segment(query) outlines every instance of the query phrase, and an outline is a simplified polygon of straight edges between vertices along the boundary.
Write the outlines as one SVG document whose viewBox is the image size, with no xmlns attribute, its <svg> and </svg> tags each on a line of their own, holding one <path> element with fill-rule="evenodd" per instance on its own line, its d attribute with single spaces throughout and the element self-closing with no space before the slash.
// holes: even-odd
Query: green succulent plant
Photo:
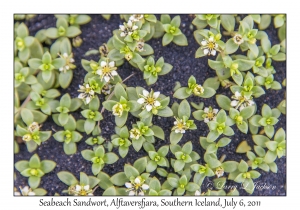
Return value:
<svg viewBox="0 0 300 210">
<path fill-rule="evenodd" d="M 15 168 L 20 172 L 22 176 L 27 177 L 28 177 L 28 182 L 29 186 L 33 189 L 36 189 L 40 184 L 41 179 L 45 174 L 50 172 L 56 167 L 56 163 L 55 162 L 50 160 L 46 160 L 40 161 L 39 155 L 35 154 L 28 160 L 30 161 L 22 160 L 15 163 Z"/>
</svg>

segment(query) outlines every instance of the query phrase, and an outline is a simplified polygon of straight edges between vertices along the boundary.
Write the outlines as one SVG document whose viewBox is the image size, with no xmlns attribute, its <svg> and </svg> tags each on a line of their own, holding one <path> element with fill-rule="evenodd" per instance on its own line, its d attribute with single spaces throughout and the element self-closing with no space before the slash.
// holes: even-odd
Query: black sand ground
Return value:
<svg viewBox="0 0 300 210">
<path fill-rule="evenodd" d="M 158 81 L 149 88 L 143 79 L 142 72 L 126 63 L 117 70 L 123 79 L 134 72 L 138 73 L 125 83 L 129 86 L 141 86 L 149 90 L 151 88 L 164 94 L 171 97 L 170 107 L 174 101 L 180 102 L 179 100 L 172 98 L 174 85 L 176 81 L 180 81 L 185 86 L 189 77 L 193 74 L 200 84 L 204 82 L 206 78 L 215 76 L 215 72 L 207 65 L 207 57 L 196 59 L 194 55 L 199 46 L 194 39 L 191 24 L 193 17 L 189 15 L 181 15 L 181 29 L 188 39 L 188 46 L 184 47 L 180 47 L 172 43 L 163 48 L 161 39 L 153 39 L 148 42 L 153 48 L 156 61 L 159 57 L 163 56 L 166 62 L 173 65 L 173 69 L 169 74 L 159 77 Z M 63 144 L 58 142 L 52 137 L 38 148 L 35 152 L 29 153 L 24 144 L 20 145 L 20 152 L 14 156 L 14 163 L 20 160 L 27 160 L 36 152 L 42 160 L 47 159 L 55 161 L 57 164 L 56 168 L 50 173 L 43 176 L 40 186 L 48 191 L 48 195 L 59 194 L 68 187 L 57 178 L 56 173 L 64 170 L 72 172 L 77 178 L 82 171 L 92 176 L 91 167 L 91 163 L 83 159 L 80 153 L 82 150 L 93 148 L 84 142 L 89 137 L 83 133 L 83 138 L 78 144 L 78 150 L 76 154 L 68 156 L 63 152 Z M 80 63 L 81 59 L 94 60 L 98 60 L 97 56 L 84 57 L 85 52 L 91 49 L 96 49 L 110 38 L 113 30 L 118 28 L 122 21 L 118 15 L 113 15 L 109 21 L 105 20 L 101 15 L 91 15 L 92 19 L 91 22 L 81 27 L 83 43 L 79 48 L 73 48 L 75 63 L 77 67 L 74 71 L 74 77 L 69 87 L 65 90 L 60 90 L 62 95 L 68 92 L 73 98 L 78 96 L 78 85 L 83 83 L 83 79 L 86 73 Z M 286 195 L 286 157 L 275 160 L 278 167 L 278 173 L 266 172 L 258 170 L 262 175 L 258 180 L 260 186 L 275 186 L 275 189 L 256 189 L 252 195 L 259 196 L 282 195 Z M 224 148 L 219 149 L 218 155 L 227 154 L 226 160 L 234 160 L 239 162 L 242 159 L 247 160 L 246 154 L 235 154 L 236 146 L 243 140 L 247 140 L 252 147 L 253 142 L 250 134 L 246 135 L 241 133 L 234 125 L 235 134 L 230 144 Z M 199 144 L 199 136 L 206 136 L 208 133 L 208 126 L 203 122 L 196 121 L 197 130 L 187 132 L 179 144 L 182 145 L 188 141 L 192 141 L 194 150 L 201 155 L 200 163 L 202 163 L 204 151 Z M 125 158 L 120 158 L 114 165 L 106 165 L 103 171 L 111 175 L 123 171 L 123 167 L 125 163 L 133 163 L 136 159 L 148 155 L 142 150 L 136 152 L 131 146 L 129 152 Z M 30 31 L 30 35 L 34 35 L 39 30 L 51 27 L 55 27 L 56 18 L 52 15 L 39 15 L 34 18 L 25 22 Z M 267 90 L 266 94 L 255 100 L 258 106 L 258 113 L 261 113 L 261 108 L 264 103 L 268 104 L 271 108 L 275 108 L 284 97 L 285 88 L 279 91 L 273 90 Z M 169 135 L 174 119 L 172 118 L 162 118 L 154 117 L 153 123 L 163 128 L 167 139 L 164 141 L 156 140 L 155 149 L 169 143 Z M 106 110 L 103 115 L 105 120 L 101 121 L 102 136 L 109 140 L 111 135 L 114 134 L 114 116 Z M 277 73 L 274 76 L 276 81 L 282 82 L 286 76 L 286 62 L 274 62 L 273 63 Z M 209 99 L 205 99 L 194 97 L 188 99 L 188 101 L 192 101 L 197 103 L 204 102 L 205 108 L 210 105 L 217 107 L 215 96 Z M 266 31 L 271 41 L 272 45 L 280 43 L 277 36 L 277 31 L 272 24 Z M 51 130 L 51 127 L 58 131 L 63 129 L 54 123 L 50 116 L 43 125 L 42 130 Z M 14 186 L 23 186 L 27 185 L 27 178 L 21 176 L 19 172 L 15 170 L 16 176 L 16 180 Z M 276 130 L 280 128 L 286 129 L 286 115 L 281 115 L 278 122 L 275 126 Z M 230 97 L 232 95 L 229 89 L 225 89 L 220 87 L 216 94 L 224 94 Z M 203 192 L 207 190 L 207 185 L 214 178 L 206 178 L 201 188 Z M 135 118 L 131 116 L 127 121 L 127 125 L 130 130 L 131 124 L 136 122 Z M 83 119 L 79 111 L 73 114 L 76 120 Z M 102 195 L 103 190 L 99 188 L 95 191 L 95 195 Z M 243 190 L 239 190 L 240 195 L 249 195 Z M 236 185 L 237 183 L 230 181 L 226 185 Z M 160 177 L 155 172 L 150 175 Z M 172 158 L 173 154 L 169 153 L 167 157 Z M 226 41 L 227 37 L 222 37 L 223 41 Z M 117 149 L 113 150 L 118 154 Z M 103 97 L 99 98 L 103 101 Z"/>
</svg>

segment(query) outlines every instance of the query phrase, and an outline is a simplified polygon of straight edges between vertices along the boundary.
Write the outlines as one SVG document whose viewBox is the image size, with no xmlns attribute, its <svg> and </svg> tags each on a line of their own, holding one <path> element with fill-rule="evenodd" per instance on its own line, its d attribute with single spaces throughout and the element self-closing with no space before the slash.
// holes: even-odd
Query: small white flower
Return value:
<svg viewBox="0 0 300 210">
<path fill-rule="evenodd" d="M 233 38 L 233 41 L 238 45 L 242 44 L 244 41 L 243 36 L 239 34 L 235 34 Z"/>
<path fill-rule="evenodd" d="M 121 30 L 120 36 L 123 37 L 127 37 L 125 36 L 130 35 L 139 28 L 138 27 L 138 26 L 134 24 L 130 19 L 127 23 L 124 23 L 124 25 L 120 25 L 119 28 L 120 32 Z"/>
<path fill-rule="evenodd" d="M 40 127 L 38 123 L 36 122 L 31 123 L 28 127 L 28 131 L 32 132 L 31 133 L 35 131 L 39 131 Z"/>
<path fill-rule="evenodd" d="M 221 166 L 217 168 L 215 172 L 216 176 L 219 178 L 223 176 L 224 174 L 224 170 Z"/>
<path fill-rule="evenodd" d="M 158 98 L 160 94 L 160 92 L 154 92 L 152 89 L 150 93 L 146 90 L 143 90 L 143 95 L 139 95 L 142 97 L 137 100 L 138 103 L 143 105 L 143 109 L 145 109 L 149 112 L 154 109 L 155 109 L 161 105 L 161 104 L 158 100 Z"/>
<path fill-rule="evenodd" d="M 203 94 L 204 92 L 204 88 L 200 85 L 197 84 L 193 89 L 193 94 L 197 96 L 199 96 Z"/>
<path fill-rule="evenodd" d="M 187 123 L 182 120 L 184 119 L 180 119 L 175 117 L 176 122 L 175 120 L 174 125 L 174 127 L 173 125 L 172 131 L 174 130 L 175 133 L 185 133 L 185 132 L 189 127 L 185 124 Z"/>
<path fill-rule="evenodd" d="M 132 128 L 130 131 L 130 138 L 133 139 L 137 140 L 142 136 L 141 131 L 137 128 Z"/>
<path fill-rule="evenodd" d="M 124 109 L 122 104 L 120 103 L 115 104 L 112 108 L 113 114 L 114 115 L 120 117 L 122 116 Z"/>
<path fill-rule="evenodd" d="M 33 190 L 27 186 L 23 187 L 25 188 L 19 187 L 19 188 L 21 192 L 22 193 L 18 192 L 13 193 L 18 196 L 22 196 L 20 195 L 25 196 L 32 196 L 36 195 L 34 191 L 33 193 Z"/>
<path fill-rule="evenodd" d="M 77 67 L 73 64 L 75 60 L 73 58 L 73 53 L 72 53 L 69 55 L 66 53 L 61 54 L 63 55 L 59 54 L 57 55 L 61 56 L 59 57 L 65 60 L 65 65 L 63 67 L 59 68 L 59 71 L 62 72 L 66 73 L 66 71 L 68 71 L 70 69 L 74 69 Z"/>
<path fill-rule="evenodd" d="M 103 80 L 103 79 L 107 82 L 109 82 L 111 78 L 112 80 L 113 78 L 113 77 L 118 75 L 118 73 L 116 71 L 117 67 L 115 67 L 115 63 L 114 61 L 108 62 L 108 58 L 106 61 L 102 61 L 100 64 L 100 69 L 98 69 L 96 73 L 99 75 L 100 75 L 101 80 Z"/>
<path fill-rule="evenodd" d="M 89 185 L 84 185 L 86 186 L 80 185 L 76 185 L 72 192 L 71 193 L 77 196 L 84 196 L 91 195 L 91 196 L 93 195 L 93 191 L 90 187 Z"/>
<path fill-rule="evenodd" d="M 91 88 L 89 84 L 85 84 L 87 85 L 79 85 L 79 89 L 78 92 L 82 92 L 78 95 L 78 98 L 82 99 L 86 104 L 90 104 L 88 103 L 95 97 L 95 93 L 93 89 Z"/>
<path fill-rule="evenodd" d="M 204 122 L 207 123 L 211 121 L 216 121 L 216 116 L 218 112 L 218 109 L 212 109 L 211 105 L 210 107 L 207 107 L 203 109 L 204 113 L 202 117 L 204 118 Z"/>
<path fill-rule="evenodd" d="M 131 16 L 130 16 L 129 20 L 133 22 L 136 22 L 142 20 L 144 16 L 140 14 L 135 14 Z"/>
<path fill-rule="evenodd" d="M 144 46 L 145 44 L 143 39 L 142 39 L 137 42 L 137 46 L 136 47 L 137 51 L 142 52 L 144 51 Z"/>
<path fill-rule="evenodd" d="M 149 186 L 143 182 L 145 182 L 145 181 L 140 175 L 133 180 L 131 178 L 131 183 L 127 182 L 126 181 L 125 185 L 127 189 L 126 191 L 130 193 L 129 194 L 130 196 L 139 195 L 143 196 L 145 191 L 149 189 Z"/>
<path fill-rule="evenodd" d="M 236 91 L 234 95 L 230 98 L 235 99 L 231 101 L 230 105 L 236 109 L 239 109 L 240 111 L 246 107 L 251 106 L 255 105 L 254 104 L 254 100 L 253 102 L 252 97 L 243 96 L 240 92 Z"/>
<path fill-rule="evenodd" d="M 203 49 L 204 56 L 205 55 L 211 55 L 215 56 L 217 51 L 218 51 L 218 45 L 215 40 L 214 37 L 210 36 L 208 40 L 203 40 L 201 43 L 201 49 Z"/>
</svg>

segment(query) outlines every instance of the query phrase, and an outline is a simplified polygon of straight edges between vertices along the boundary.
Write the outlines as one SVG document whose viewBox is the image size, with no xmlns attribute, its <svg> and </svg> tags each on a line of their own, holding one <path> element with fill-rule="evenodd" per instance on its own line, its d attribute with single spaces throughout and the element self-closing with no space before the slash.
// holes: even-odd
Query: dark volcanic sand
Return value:
<svg viewBox="0 0 300 210">
<path fill-rule="evenodd" d="M 215 76 L 214 70 L 210 69 L 207 63 L 208 56 L 196 60 L 194 55 L 199 46 L 196 42 L 193 36 L 193 31 L 190 27 L 193 19 L 191 15 L 181 15 L 181 29 L 188 39 L 188 46 L 182 47 L 176 45 L 172 43 L 165 47 L 162 46 L 162 38 L 157 39 L 153 39 L 147 42 L 154 48 L 155 61 L 163 55 L 165 62 L 172 64 L 174 68 L 169 74 L 159 77 L 158 81 L 149 88 L 143 79 L 143 75 L 141 71 L 133 67 L 127 62 L 117 70 L 123 79 L 132 73 L 137 72 L 135 76 L 126 81 L 126 86 L 141 86 L 149 90 L 151 88 L 164 94 L 171 97 L 170 107 L 175 101 L 180 102 L 180 100 L 172 98 L 174 85 L 176 81 L 180 81 L 182 85 L 186 85 L 189 77 L 193 74 L 201 85 L 206 78 Z M 78 150 L 76 154 L 68 156 L 63 152 L 63 144 L 58 142 L 52 137 L 44 143 L 33 153 L 29 153 L 24 144 L 20 144 L 20 152 L 14 156 L 14 163 L 20 160 L 28 160 L 36 152 L 42 160 L 47 159 L 55 161 L 57 165 L 53 171 L 43 176 L 40 186 L 48 191 L 48 195 L 60 194 L 67 186 L 59 180 L 55 173 L 62 171 L 69 171 L 79 178 L 79 173 L 82 172 L 92 175 L 91 168 L 91 162 L 84 160 L 80 152 L 85 149 L 92 149 L 92 147 L 83 142 L 89 137 L 83 133 L 83 138 L 78 144 Z M 60 89 L 62 95 L 68 92 L 73 98 L 78 96 L 78 85 L 83 83 L 83 79 L 86 73 L 80 63 L 81 59 L 94 60 L 98 61 L 98 57 L 94 56 L 84 57 L 85 52 L 91 49 L 96 49 L 110 38 L 113 30 L 118 28 L 123 22 L 118 15 L 112 15 L 111 19 L 107 21 L 100 15 L 91 15 L 92 19 L 91 22 L 81 27 L 83 43 L 79 48 L 73 48 L 75 63 L 77 67 L 74 71 L 74 77 L 70 85 L 66 90 Z M 259 185 L 273 186 L 277 189 L 256 189 L 252 195 L 258 196 L 279 195 L 286 195 L 285 185 L 286 183 L 286 157 L 275 160 L 278 167 L 278 173 L 267 173 L 259 169 L 258 170 L 261 174 L 261 178 L 254 180 L 259 182 Z M 234 160 L 239 162 L 242 159 L 247 160 L 246 155 L 234 153 L 238 144 L 243 140 L 247 140 L 250 146 L 254 145 L 250 134 L 242 134 L 234 124 L 233 128 L 236 133 L 231 138 L 232 140 L 230 144 L 224 148 L 220 148 L 218 152 L 218 158 L 223 154 L 227 155 L 226 160 Z M 192 141 L 193 145 L 193 150 L 200 154 L 201 158 L 199 162 L 202 163 L 204 151 L 199 144 L 199 136 L 207 136 L 209 130 L 207 126 L 204 122 L 195 121 L 198 129 L 193 131 L 188 131 L 179 143 L 181 146 L 188 141 Z M 123 167 L 125 163 L 129 163 L 133 164 L 136 159 L 148 155 L 142 148 L 138 153 L 131 146 L 129 152 L 125 158 L 120 158 L 114 165 L 106 165 L 103 170 L 110 175 L 123 171 Z M 55 27 L 56 19 L 53 15 L 39 15 L 34 18 L 25 22 L 29 29 L 30 35 L 34 36 L 38 30 L 51 27 Z M 268 104 L 271 108 L 275 108 L 284 97 L 285 87 L 281 90 L 267 90 L 266 94 L 255 100 L 258 106 L 258 113 L 261 114 L 261 108 L 264 103 Z M 165 141 L 156 140 L 155 147 L 157 149 L 166 144 L 169 144 L 169 138 L 170 130 L 173 125 L 174 118 L 165 118 L 153 117 L 153 123 L 163 128 L 165 132 L 166 137 Z M 102 136 L 109 140 L 111 135 L 114 134 L 114 116 L 106 110 L 103 114 L 105 120 L 101 121 Z M 286 77 L 286 62 L 278 62 L 272 61 L 277 73 L 274 76 L 275 80 L 281 83 Z M 211 105 L 217 108 L 217 104 L 214 96 L 209 99 L 205 99 L 194 97 L 188 99 L 189 102 L 204 102 L 205 107 Z M 271 41 L 272 45 L 280 43 L 277 36 L 277 29 L 273 28 L 273 21 L 270 26 L 266 31 Z M 58 131 L 63 129 L 54 123 L 50 116 L 43 125 L 42 130 L 51 130 L 51 127 Z M 28 185 L 27 178 L 22 176 L 18 171 L 14 170 L 16 175 L 15 187 Z M 275 126 L 275 131 L 282 127 L 286 131 L 286 115 L 281 115 L 278 122 Z M 224 94 L 231 98 L 231 90 L 220 87 L 216 94 Z M 207 191 L 207 184 L 214 179 L 213 177 L 205 179 L 201 188 L 202 192 Z M 129 116 L 127 123 L 128 128 L 131 129 L 131 124 L 135 123 L 136 119 L 133 116 Z M 83 119 L 79 110 L 72 114 L 76 120 Z M 102 196 L 103 190 L 99 188 L 93 194 Z M 226 185 L 236 185 L 238 184 L 230 180 Z M 239 190 L 240 195 L 249 195 L 243 190 Z M 174 158 L 173 154 L 169 151 L 168 158 Z M 154 172 L 150 176 L 161 177 Z M 226 41 L 227 37 L 223 36 L 221 40 Z M 117 148 L 113 150 L 118 155 Z M 100 96 L 100 100 L 103 101 L 103 96 Z"/>
</svg>

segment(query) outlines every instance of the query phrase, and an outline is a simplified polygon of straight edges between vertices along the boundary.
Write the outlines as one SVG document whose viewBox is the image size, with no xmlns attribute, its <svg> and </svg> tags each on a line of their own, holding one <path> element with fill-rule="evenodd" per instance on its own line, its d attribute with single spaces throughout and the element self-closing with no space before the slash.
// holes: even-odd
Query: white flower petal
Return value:
<svg viewBox="0 0 300 210">
<path fill-rule="evenodd" d="M 200 196 L 201 194 L 199 190 L 196 190 L 195 192 L 195 196 Z"/>
<path fill-rule="evenodd" d="M 125 26 L 123 25 L 119 25 L 120 30 L 124 31 L 125 30 Z"/>
<path fill-rule="evenodd" d="M 25 194 L 23 193 L 28 194 L 29 190 L 29 188 L 30 187 L 26 186 L 22 189 L 21 190 L 23 194 Z"/>
<path fill-rule="evenodd" d="M 93 193 L 88 193 L 88 196 L 93 196 Z"/>
<path fill-rule="evenodd" d="M 67 58 L 68 56 L 68 54 L 67 53 L 63 53 L 63 57 Z"/>
<path fill-rule="evenodd" d="M 153 107 L 151 107 L 153 106 L 148 104 L 146 107 L 146 109 L 148 112 L 152 110 Z"/>
<path fill-rule="evenodd" d="M 185 133 L 185 130 L 181 130 L 181 133 Z"/>
<path fill-rule="evenodd" d="M 143 190 L 148 190 L 149 188 L 150 187 L 146 184 L 143 184 L 142 187 Z"/>
<path fill-rule="evenodd" d="M 213 113 L 216 114 L 218 113 L 218 109 L 213 109 Z"/>
<path fill-rule="evenodd" d="M 127 188 L 132 188 L 132 184 L 128 182 L 126 182 L 125 185 Z"/>
<path fill-rule="evenodd" d="M 88 191 L 90 189 L 89 185 L 85 185 L 87 186 L 84 186 L 84 190 Z"/>
<path fill-rule="evenodd" d="M 211 53 L 211 55 L 215 56 L 216 54 L 216 50 L 212 50 Z"/>
<path fill-rule="evenodd" d="M 90 88 L 89 84 L 86 84 L 86 88 Z"/>
<path fill-rule="evenodd" d="M 129 196 L 134 196 L 135 194 L 135 192 L 134 191 L 130 191 L 129 194 Z"/>
<path fill-rule="evenodd" d="M 102 66 L 100 67 L 104 67 L 108 64 L 104 61 L 102 61 L 100 65 Z"/>
<path fill-rule="evenodd" d="M 203 53 L 204 51 L 204 55 L 206 55 L 210 52 L 209 51 L 208 49 L 204 49 Z"/>
<path fill-rule="evenodd" d="M 213 121 L 216 121 L 216 117 L 217 116 L 213 117 Z"/>
<path fill-rule="evenodd" d="M 207 123 L 209 122 L 209 119 L 208 118 L 204 118 L 204 122 Z"/>
<path fill-rule="evenodd" d="M 80 85 L 79 84 L 79 88 L 82 90 L 86 89 L 85 88 L 84 86 Z"/>
<path fill-rule="evenodd" d="M 149 94 L 150 93 L 146 90 L 143 90 L 143 95 L 147 97 Z"/>
<path fill-rule="evenodd" d="M 209 42 L 213 42 L 214 40 L 215 39 L 211 36 L 210 38 L 209 36 Z"/>
<path fill-rule="evenodd" d="M 144 196 L 144 192 L 142 191 L 137 194 L 140 196 Z"/>
<path fill-rule="evenodd" d="M 176 121 L 175 120 L 174 125 L 177 125 L 179 123 Z"/>
<path fill-rule="evenodd" d="M 127 35 L 123 32 L 121 32 L 120 35 L 121 37 L 125 37 Z"/>
<path fill-rule="evenodd" d="M 180 130 L 179 129 L 175 129 L 175 133 L 180 133 Z"/>
<path fill-rule="evenodd" d="M 104 72 L 100 69 L 96 71 L 97 74 L 101 76 L 103 73 Z"/>
<path fill-rule="evenodd" d="M 137 27 L 136 25 L 131 28 L 134 30 L 138 29 L 138 25 Z"/>
<path fill-rule="evenodd" d="M 110 78 L 109 76 L 104 76 L 104 80 L 107 82 L 109 82 Z"/>
<path fill-rule="evenodd" d="M 34 192 L 30 192 L 29 191 L 28 196 L 35 196 L 35 193 Z"/>
<path fill-rule="evenodd" d="M 14 192 L 14 195 L 17 196 L 21 196 L 21 193 L 19 192 Z"/>
<path fill-rule="evenodd" d="M 241 95 L 241 93 L 237 91 L 236 90 L 235 95 L 236 97 L 240 97 Z"/>
<path fill-rule="evenodd" d="M 207 41 L 205 40 L 204 39 L 201 43 L 202 46 L 206 46 L 207 45 Z"/>
<path fill-rule="evenodd" d="M 142 104 L 146 101 L 145 100 L 144 98 L 139 98 L 137 101 L 137 103 Z"/>
<path fill-rule="evenodd" d="M 235 107 L 236 106 L 238 105 L 238 101 L 234 100 L 232 101 L 231 102 L 231 106 Z"/>
<path fill-rule="evenodd" d="M 133 181 L 137 184 L 140 184 L 140 180 L 141 179 L 137 178 Z"/>
<path fill-rule="evenodd" d="M 92 98 L 88 97 L 86 99 L 86 104 L 90 103 L 91 99 Z"/>
<path fill-rule="evenodd" d="M 63 71 L 64 70 L 62 66 L 60 69 L 59 67 L 59 71 Z"/>
<path fill-rule="evenodd" d="M 132 26 L 132 21 L 129 20 L 127 24 L 127 26 L 131 28 Z"/>
<path fill-rule="evenodd" d="M 78 98 L 83 99 L 85 95 L 84 93 L 80 93 L 78 96 Z"/>
<path fill-rule="evenodd" d="M 89 93 L 90 95 L 94 95 L 94 90 L 90 90 Z"/>
<path fill-rule="evenodd" d="M 112 76 L 117 76 L 118 75 L 117 70 L 116 72 L 115 70 L 111 72 Z"/>
<path fill-rule="evenodd" d="M 156 99 L 159 97 L 160 93 L 158 90 L 157 92 L 155 92 L 153 93 L 153 97 Z"/>
<path fill-rule="evenodd" d="M 115 62 L 114 61 L 110 61 L 112 62 L 109 62 L 109 67 L 114 67 L 115 66 Z"/>
<path fill-rule="evenodd" d="M 159 106 L 162 104 L 158 101 L 155 101 L 154 104 L 154 106 L 158 107 Z"/>
<path fill-rule="evenodd" d="M 81 186 L 80 185 L 76 185 L 75 189 L 76 191 L 80 191 L 81 190 Z"/>
<path fill-rule="evenodd" d="M 203 112 L 204 110 L 204 113 L 208 113 L 209 112 L 209 108 L 205 107 L 207 108 L 204 108 Z"/>
<path fill-rule="evenodd" d="M 215 47 L 213 48 L 217 49 L 218 48 L 218 44 L 216 43 L 215 42 Z"/>
</svg>

